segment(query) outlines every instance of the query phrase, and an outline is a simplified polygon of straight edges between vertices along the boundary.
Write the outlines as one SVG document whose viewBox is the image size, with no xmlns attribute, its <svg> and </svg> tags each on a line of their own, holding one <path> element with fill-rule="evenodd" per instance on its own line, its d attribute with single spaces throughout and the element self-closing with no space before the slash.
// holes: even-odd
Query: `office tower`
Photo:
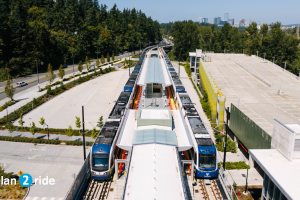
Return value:
<svg viewBox="0 0 300 200">
<path fill-rule="evenodd" d="M 224 16 L 224 21 L 228 21 L 229 19 L 229 13 L 225 13 Z"/>
<path fill-rule="evenodd" d="M 239 27 L 245 27 L 245 19 L 241 19 L 243 20 L 240 20 Z"/>
<path fill-rule="evenodd" d="M 234 19 L 229 19 L 228 22 L 232 27 L 234 24 Z"/>
<path fill-rule="evenodd" d="M 218 17 L 214 18 L 214 23 L 215 25 L 219 25 L 219 24 L 221 21 L 221 17 Z"/>
</svg>

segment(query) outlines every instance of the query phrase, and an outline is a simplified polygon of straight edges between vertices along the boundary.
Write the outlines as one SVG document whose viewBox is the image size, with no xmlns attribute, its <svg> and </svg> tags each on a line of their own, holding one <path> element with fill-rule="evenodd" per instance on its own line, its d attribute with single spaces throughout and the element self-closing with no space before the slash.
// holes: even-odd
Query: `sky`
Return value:
<svg viewBox="0 0 300 200">
<path fill-rule="evenodd" d="M 247 1 L 235 0 L 209 0 L 153 0 L 149 1 L 141 0 L 98 0 L 100 4 L 106 4 L 110 10 L 115 2 L 120 11 L 126 8 L 136 8 L 137 10 L 141 9 L 147 16 L 151 16 L 152 19 L 156 20 L 160 23 L 166 23 L 172 21 L 178 21 L 187 20 L 198 21 L 199 16 L 208 18 L 209 22 L 213 22 L 214 17 L 219 17 L 224 18 L 224 13 L 229 13 L 229 19 L 234 18 L 236 24 L 243 18 L 248 22 L 249 19 L 253 19 L 257 22 L 270 24 L 278 21 L 282 23 L 282 25 L 295 24 L 300 24 L 300 0 L 251 0 Z"/>
</svg>

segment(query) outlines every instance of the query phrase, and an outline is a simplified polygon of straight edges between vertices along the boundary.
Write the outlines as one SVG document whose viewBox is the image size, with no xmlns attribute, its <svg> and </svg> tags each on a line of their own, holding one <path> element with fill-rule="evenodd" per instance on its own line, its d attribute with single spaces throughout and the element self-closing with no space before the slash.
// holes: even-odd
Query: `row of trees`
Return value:
<svg viewBox="0 0 300 200">
<path fill-rule="evenodd" d="M 268 25 L 266 24 L 261 25 L 260 31 L 257 27 L 257 24 L 254 22 L 251 24 L 243 31 L 226 23 L 223 27 L 219 28 L 215 27 L 215 25 L 207 26 L 199 26 L 191 21 L 184 21 L 180 22 L 175 22 L 171 28 L 174 39 L 174 54 L 177 59 L 186 60 L 188 57 L 188 52 L 195 51 L 196 48 L 208 51 L 213 51 L 216 53 L 221 53 L 228 50 L 231 53 L 243 53 L 251 55 L 257 55 L 257 51 L 260 57 L 264 57 L 272 62 L 275 56 L 275 63 L 280 66 L 284 66 L 283 62 L 286 62 L 287 66 L 287 70 L 297 74 L 300 67 L 300 58 L 299 45 L 300 41 L 294 32 L 289 33 L 281 29 L 281 25 L 279 22 Z"/>
<path fill-rule="evenodd" d="M 76 61 L 82 60 L 87 56 L 92 58 L 96 58 L 97 53 L 102 55 L 122 52 L 128 49 L 137 49 L 146 43 L 159 41 L 161 37 L 159 23 L 146 16 L 141 10 L 131 9 L 125 9 L 121 12 L 115 5 L 109 10 L 105 4 L 99 5 L 98 0 L 0 0 L 0 80 L 9 74 L 13 77 L 19 75 L 32 72 L 36 61 L 45 63 L 40 69 L 46 69 L 49 63 L 56 68 L 63 63 L 72 63 L 72 57 L 74 56 Z"/>
<path fill-rule="evenodd" d="M 32 122 L 30 127 L 30 131 L 32 134 L 33 136 L 36 132 L 37 134 L 37 128 L 35 124 L 35 122 Z M 103 116 L 101 116 L 98 121 L 97 123 L 97 127 L 101 130 L 104 125 L 103 118 Z M 94 140 L 98 136 L 99 132 L 95 127 L 92 131 L 91 129 L 91 136 Z M 75 116 L 76 120 L 75 121 L 75 126 L 79 129 L 81 128 L 81 124 L 80 117 Z M 67 130 L 67 135 L 69 136 L 73 136 L 74 134 L 74 132 L 71 125 L 70 124 Z M 23 119 L 23 115 L 22 112 L 18 121 L 19 124 L 22 129 L 25 122 Z M 40 125 L 44 126 L 46 125 L 47 127 L 46 121 L 45 123 L 45 118 L 41 117 L 40 122 L 39 120 Z"/>
</svg>

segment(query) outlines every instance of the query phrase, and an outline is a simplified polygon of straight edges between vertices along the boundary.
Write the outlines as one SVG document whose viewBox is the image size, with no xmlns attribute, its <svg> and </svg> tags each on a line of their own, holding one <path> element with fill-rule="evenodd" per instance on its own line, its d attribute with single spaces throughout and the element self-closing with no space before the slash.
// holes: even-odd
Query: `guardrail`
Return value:
<svg viewBox="0 0 300 200">
<path fill-rule="evenodd" d="M 252 70 L 249 68 L 241 64 L 235 60 L 234 59 L 234 63 L 241 67 L 256 78 L 258 79 L 269 87 L 272 88 L 272 84 L 266 80 L 257 73 L 252 69 Z"/>
<path fill-rule="evenodd" d="M 89 179 L 87 178 L 90 174 L 90 153 L 89 153 L 82 167 L 73 183 L 64 199 L 65 200 L 72 200 L 77 199 L 78 195 L 85 184 L 84 183 Z"/>
<path fill-rule="evenodd" d="M 268 63 L 281 70 L 285 73 L 291 76 L 297 80 L 300 80 L 300 77 L 299 77 L 296 75 L 290 72 L 274 63 L 271 62 L 271 61 L 263 59 L 263 58 L 258 57 L 254 55 L 252 55 L 252 57 L 257 58 L 267 63 Z"/>
</svg>

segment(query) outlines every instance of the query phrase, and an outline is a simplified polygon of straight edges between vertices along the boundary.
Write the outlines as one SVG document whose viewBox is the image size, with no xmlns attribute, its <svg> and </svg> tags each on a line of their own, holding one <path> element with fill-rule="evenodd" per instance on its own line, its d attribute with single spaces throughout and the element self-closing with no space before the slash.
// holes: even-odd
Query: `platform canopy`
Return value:
<svg viewBox="0 0 300 200">
<path fill-rule="evenodd" d="M 164 76 L 160 60 L 159 58 L 149 58 L 148 66 L 147 67 L 145 77 L 145 82 L 143 83 L 147 84 L 154 83 L 163 84 L 165 83 Z"/>
<path fill-rule="evenodd" d="M 134 131 L 134 133 L 132 141 L 132 145 L 138 145 L 155 143 L 159 144 L 163 144 L 168 145 L 177 146 L 177 141 L 176 134 L 174 131 L 158 129 L 147 129 L 143 130 L 138 130 Z"/>
</svg>

